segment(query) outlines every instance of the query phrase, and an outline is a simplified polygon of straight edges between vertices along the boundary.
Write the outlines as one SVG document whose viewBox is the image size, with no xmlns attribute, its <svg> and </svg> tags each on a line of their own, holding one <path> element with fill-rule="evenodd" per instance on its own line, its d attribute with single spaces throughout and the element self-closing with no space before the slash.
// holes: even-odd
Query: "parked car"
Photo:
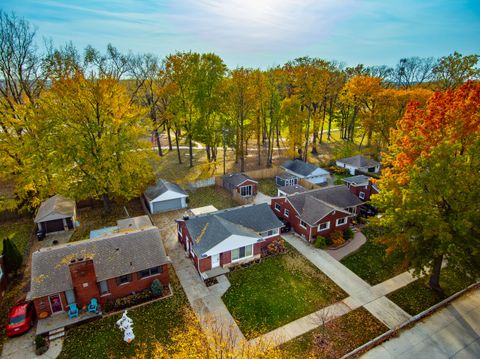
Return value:
<svg viewBox="0 0 480 359">
<path fill-rule="evenodd" d="M 283 219 L 281 219 L 281 220 L 283 224 L 283 225 L 280 230 L 282 232 L 280 233 L 285 233 L 290 231 L 291 230 L 291 226 L 287 220 Z"/>
<path fill-rule="evenodd" d="M 20 302 L 10 309 L 7 320 L 6 331 L 6 335 L 10 337 L 12 336 L 21 334 L 27 332 L 34 324 L 34 308 L 32 302 Z"/>
<path fill-rule="evenodd" d="M 378 212 L 378 210 L 373 206 L 367 203 L 364 203 L 360 208 L 360 215 L 364 217 L 368 217 L 375 216 Z"/>
</svg>

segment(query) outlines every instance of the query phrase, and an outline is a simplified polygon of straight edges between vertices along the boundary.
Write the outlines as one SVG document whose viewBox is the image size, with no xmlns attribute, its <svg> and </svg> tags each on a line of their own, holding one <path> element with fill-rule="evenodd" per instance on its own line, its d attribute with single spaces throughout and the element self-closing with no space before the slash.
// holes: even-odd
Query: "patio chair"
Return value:
<svg viewBox="0 0 480 359">
<path fill-rule="evenodd" d="M 96 298 L 92 298 L 88 306 L 88 312 L 91 313 L 97 313 L 98 307 L 98 303 Z"/>
<path fill-rule="evenodd" d="M 74 318 L 79 316 L 79 311 L 77 305 L 74 303 L 73 303 L 69 305 L 68 315 L 70 319 Z"/>
</svg>

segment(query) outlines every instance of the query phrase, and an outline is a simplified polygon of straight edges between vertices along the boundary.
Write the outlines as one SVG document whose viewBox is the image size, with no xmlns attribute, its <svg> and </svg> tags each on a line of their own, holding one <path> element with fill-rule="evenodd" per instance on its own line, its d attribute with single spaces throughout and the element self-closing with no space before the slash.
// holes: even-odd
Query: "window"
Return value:
<svg viewBox="0 0 480 359">
<path fill-rule="evenodd" d="M 117 284 L 120 285 L 125 284 L 131 282 L 131 274 L 126 274 L 128 275 L 122 275 L 124 276 L 117 277 Z"/>
<path fill-rule="evenodd" d="M 247 246 L 235 249 L 231 251 L 232 261 L 240 260 L 240 259 L 252 256 L 252 245 L 248 245 L 250 246 Z"/>
<path fill-rule="evenodd" d="M 275 210 L 280 212 L 281 210 L 281 206 L 277 203 L 275 203 Z"/>
<path fill-rule="evenodd" d="M 330 228 L 330 222 L 323 222 L 325 223 L 320 223 L 318 226 L 318 231 L 322 231 L 326 230 Z"/>
<path fill-rule="evenodd" d="M 106 280 L 99 282 L 98 284 L 101 296 L 102 295 L 109 293 L 109 291 L 108 284 Z"/>
<path fill-rule="evenodd" d="M 248 186 L 244 186 L 240 187 L 240 192 L 241 196 L 251 196 L 252 194 L 252 186 L 250 185 Z"/>
<path fill-rule="evenodd" d="M 151 276 L 158 274 L 162 272 L 162 268 L 160 267 L 155 267 L 151 268 L 138 272 L 140 278 L 143 278 Z"/>
<path fill-rule="evenodd" d="M 363 200 L 364 198 L 365 200 L 365 193 L 361 191 L 359 193 L 359 198 Z"/>
<path fill-rule="evenodd" d="M 347 218 L 346 217 L 344 218 L 340 218 L 336 220 L 336 226 L 339 226 L 345 224 L 347 222 Z"/>
<path fill-rule="evenodd" d="M 261 232 L 259 233 L 261 237 L 269 237 L 275 235 L 276 235 L 280 232 L 279 231 L 278 229 L 272 229 L 274 230 L 264 231 L 266 232 Z"/>
<path fill-rule="evenodd" d="M 284 210 L 284 214 L 287 218 L 289 215 L 289 210 L 287 209 Z"/>
<path fill-rule="evenodd" d="M 302 220 L 300 220 L 300 226 L 304 228 L 307 228 L 307 223 Z"/>
</svg>

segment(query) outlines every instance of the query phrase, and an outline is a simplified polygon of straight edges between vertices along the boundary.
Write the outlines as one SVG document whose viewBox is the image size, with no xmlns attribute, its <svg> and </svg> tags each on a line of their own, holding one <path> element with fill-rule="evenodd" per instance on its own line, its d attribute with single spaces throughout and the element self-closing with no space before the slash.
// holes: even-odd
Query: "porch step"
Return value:
<svg viewBox="0 0 480 359">
<path fill-rule="evenodd" d="M 60 338 L 64 336 L 65 335 L 65 331 L 64 328 L 60 328 L 58 329 L 57 329 L 50 331 L 48 337 L 49 341 L 52 341 Z"/>
<path fill-rule="evenodd" d="M 66 328 L 62 327 L 60 328 L 59 328 L 49 331 L 49 335 L 58 334 L 56 333 L 64 332 L 64 329 Z"/>
</svg>

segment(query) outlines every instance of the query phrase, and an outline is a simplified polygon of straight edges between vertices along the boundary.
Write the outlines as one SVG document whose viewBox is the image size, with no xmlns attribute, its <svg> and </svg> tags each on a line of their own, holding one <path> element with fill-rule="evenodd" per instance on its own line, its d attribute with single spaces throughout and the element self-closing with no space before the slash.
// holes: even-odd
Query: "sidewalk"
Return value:
<svg viewBox="0 0 480 359">
<path fill-rule="evenodd" d="M 342 247 L 338 249 L 327 249 L 326 252 L 338 261 L 351 254 L 355 252 L 362 246 L 366 243 L 366 238 L 362 232 L 355 232 L 353 239 L 349 243 Z"/>
</svg>

